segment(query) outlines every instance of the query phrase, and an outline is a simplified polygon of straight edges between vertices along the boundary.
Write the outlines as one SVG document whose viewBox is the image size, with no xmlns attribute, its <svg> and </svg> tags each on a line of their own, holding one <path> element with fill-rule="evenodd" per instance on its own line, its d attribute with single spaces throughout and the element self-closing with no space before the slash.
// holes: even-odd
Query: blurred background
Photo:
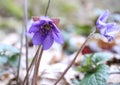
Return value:
<svg viewBox="0 0 120 85">
<path fill-rule="evenodd" d="M 120 24 L 120 0 L 51 0 L 50 6 L 48 11 L 48 15 L 52 18 L 60 18 L 60 23 L 59 28 L 64 38 L 64 44 L 61 46 L 56 44 L 49 50 L 51 51 L 46 51 L 44 55 L 42 56 L 47 56 L 52 52 L 50 56 L 52 57 L 45 61 L 43 60 L 47 59 L 44 57 L 41 65 L 45 65 L 54 64 L 61 62 L 66 62 L 68 65 L 68 61 L 72 59 L 72 57 L 66 61 L 66 57 L 75 55 L 74 54 L 79 48 L 83 43 L 90 32 L 92 32 L 95 27 L 95 22 L 98 16 L 102 13 L 107 9 L 110 10 L 111 14 L 110 20 L 115 21 L 119 26 Z M 2 53 L 0 59 L 0 70 L 0 81 L 4 83 L 3 84 L 1 83 L 0 85 L 6 85 L 4 81 L 6 81 L 5 78 L 10 83 L 10 80 L 14 78 L 17 64 L 18 60 L 18 55 L 20 47 L 21 34 L 23 26 L 24 14 L 23 8 L 24 0 L 0 0 L 0 52 Z M 85 49 L 84 50 L 81 55 L 88 53 L 99 51 L 103 51 L 106 50 L 119 55 L 117 55 L 117 59 L 119 64 L 120 54 L 120 37 L 119 32 L 114 42 L 110 43 L 103 41 L 103 37 L 97 38 L 100 36 L 98 36 L 94 38 L 87 44 Z M 44 15 L 48 0 L 28 0 L 28 23 L 32 16 L 42 16 Z M 22 52 L 22 57 L 23 57 L 21 61 L 22 62 L 21 69 L 24 73 L 22 74 L 25 74 L 25 47 L 25 42 L 24 45 Z M 29 61 L 31 61 L 33 56 L 34 55 L 30 53 L 35 51 L 35 49 L 31 42 L 31 40 L 29 37 Z M 3 50 L 8 51 L 10 51 L 10 54 L 4 54 Z M 79 65 L 80 64 L 76 61 L 75 65 Z M 112 81 L 115 82 L 119 82 L 117 81 Z M 14 84 L 9 84 L 9 85 L 13 85 Z M 56 54 L 56 50 L 57 48 L 57 52 Z M 5 57 L 3 57 L 3 53 Z M 79 58 L 78 60 L 80 62 Z"/>
<path fill-rule="evenodd" d="M 68 28 L 80 33 L 84 34 L 88 34 L 90 31 L 90 27 L 95 25 L 95 21 L 98 15 L 102 13 L 104 10 L 109 9 L 110 11 L 111 12 L 117 14 L 115 17 L 119 16 L 120 11 L 120 7 L 119 4 L 120 4 L 119 0 L 74 0 L 76 1 L 70 0 L 52 0 L 50 6 L 48 13 L 48 16 L 52 17 L 56 17 L 60 18 L 60 29 L 66 29 Z M 23 21 L 23 5 L 24 1 L 20 0 L 1 0 L 0 3 L 0 40 L 2 40 L 6 37 L 3 37 L 7 35 L 10 33 L 14 32 L 18 32 L 19 33 L 22 27 Z M 39 16 L 44 15 L 47 3 L 47 0 L 29 0 L 28 3 L 28 19 L 31 19 L 32 16 Z M 83 27 L 80 29 L 78 28 Z M 119 17 L 118 18 L 119 20 Z"/>
</svg>

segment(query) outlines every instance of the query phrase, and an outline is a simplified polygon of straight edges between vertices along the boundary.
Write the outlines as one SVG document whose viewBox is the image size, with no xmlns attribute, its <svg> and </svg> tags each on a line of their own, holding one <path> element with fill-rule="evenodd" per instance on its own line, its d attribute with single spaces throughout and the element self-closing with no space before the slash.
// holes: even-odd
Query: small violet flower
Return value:
<svg viewBox="0 0 120 85">
<path fill-rule="evenodd" d="M 96 25 L 101 34 L 107 38 L 109 40 L 107 41 L 112 41 L 113 40 L 115 36 L 118 31 L 118 25 L 117 27 L 116 23 L 112 22 L 110 23 L 106 23 L 106 21 L 109 16 L 109 12 L 107 9 L 104 13 L 99 16 L 96 22 Z"/>
<path fill-rule="evenodd" d="M 34 45 L 42 45 L 44 50 L 45 50 L 49 49 L 52 45 L 54 41 L 55 41 L 60 44 L 64 43 L 63 42 L 63 39 L 61 34 L 58 28 L 57 27 L 58 23 L 59 25 L 59 19 L 51 19 L 47 16 L 42 16 L 40 17 L 33 17 L 33 22 L 30 27 L 28 31 L 28 33 L 29 33 L 33 34 L 32 41 Z"/>
</svg>

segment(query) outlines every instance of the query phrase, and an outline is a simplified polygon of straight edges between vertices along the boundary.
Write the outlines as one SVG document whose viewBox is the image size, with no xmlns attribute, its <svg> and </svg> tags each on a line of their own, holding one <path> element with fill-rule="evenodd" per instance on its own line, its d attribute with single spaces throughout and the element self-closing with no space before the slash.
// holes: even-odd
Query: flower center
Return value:
<svg viewBox="0 0 120 85">
<path fill-rule="evenodd" d="M 47 24 L 44 25 L 44 27 L 46 30 L 50 30 L 52 26 L 51 25 L 47 23 Z"/>
<path fill-rule="evenodd" d="M 42 25 L 41 28 L 42 28 L 41 30 L 42 34 L 43 32 L 46 36 L 52 27 L 52 25 L 48 23 L 46 23 Z"/>
</svg>

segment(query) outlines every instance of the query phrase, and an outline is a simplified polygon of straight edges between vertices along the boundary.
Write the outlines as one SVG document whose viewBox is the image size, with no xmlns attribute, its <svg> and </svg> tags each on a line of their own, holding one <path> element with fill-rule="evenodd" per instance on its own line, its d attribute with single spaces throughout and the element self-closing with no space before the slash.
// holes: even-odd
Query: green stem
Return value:
<svg viewBox="0 0 120 85">
<path fill-rule="evenodd" d="M 85 46 L 85 45 L 90 38 L 96 31 L 96 30 L 90 34 L 85 41 L 78 51 L 76 55 L 72 61 L 69 65 L 65 70 L 58 80 L 56 81 L 54 85 L 57 85 L 62 78 L 63 78 L 66 73 L 74 63 L 76 59 L 79 54 L 83 49 Z"/>
</svg>

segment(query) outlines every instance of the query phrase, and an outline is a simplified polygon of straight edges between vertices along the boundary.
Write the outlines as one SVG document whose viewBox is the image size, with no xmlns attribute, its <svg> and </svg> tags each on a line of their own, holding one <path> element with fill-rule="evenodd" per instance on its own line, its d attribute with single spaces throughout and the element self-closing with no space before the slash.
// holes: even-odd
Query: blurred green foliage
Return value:
<svg viewBox="0 0 120 85">
<path fill-rule="evenodd" d="M 80 81 L 79 80 L 79 85 L 89 85 L 87 84 L 94 85 L 106 85 L 106 82 L 109 75 L 109 67 L 103 63 L 107 62 L 106 61 L 110 59 L 111 55 L 110 53 L 102 52 L 97 52 L 99 53 L 89 54 L 85 55 L 85 56 L 84 58 L 81 66 L 76 69 L 81 72 L 85 72 L 85 74 L 84 78 Z M 77 83 L 76 85 L 78 85 Z"/>
<path fill-rule="evenodd" d="M 89 35 L 90 31 L 91 33 L 92 27 L 91 25 L 81 25 L 77 24 L 76 26 L 77 30 L 76 28 L 76 33 L 84 35 Z"/>
<path fill-rule="evenodd" d="M 99 53 L 87 54 L 86 54 L 82 62 L 82 66 L 78 67 L 78 71 L 83 72 L 92 72 L 94 68 L 101 64 L 105 63 L 106 61 L 110 59 L 111 55 L 110 53 L 104 52 L 97 52 Z"/>
<path fill-rule="evenodd" d="M 94 73 L 86 73 L 84 79 L 80 81 L 80 84 L 78 85 L 105 85 L 108 83 L 106 82 L 109 74 L 108 71 L 109 73 L 109 67 L 105 65 L 101 64 L 94 68 L 94 71 L 95 69 Z"/>
<path fill-rule="evenodd" d="M 23 11 L 22 6 L 21 8 L 18 4 L 20 3 L 15 3 L 15 0 L 1 0 L 0 3 L 0 8 L 1 14 L 3 11 L 3 16 L 8 16 L 6 15 L 10 16 L 10 15 L 15 17 L 19 19 L 22 19 L 23 17 Z"/>
<path fill-rule="evenodd" d="M 60 24 L 59 26 L 60 30 L 65 30 L 68 29 L 72 30 L 67 33 L 76 33 L 80 35 L 88 35 L 91 31 L 93 28 L 95 24 L 94 24 L 96 20 L 96 15 L 99 15 L 105 8 L 97 8 L 101 6 L 102 7 L 102 4 L 99 3 L 103 3 L 103 2 L 96 0 L 93 2 L 92 2 L 89 0 L 55 0 L 51 0 L 50 6 L 48 12 L 48 16 L 56 18 L 60 18 Z M 24 0 L 1 0 L 0 3 L 0 29 L 2 29 L 7 28 L 7 29 L 11 28 L 17 30 L 17 32 L 20 32 L 22 27 L 23 17 L 24 11 L 23 13 L 23 8 Z M 45 11 L 48 1 L 49 0 L 28 0 L 28 20 L 30 20 L 32 16 L 44 16 Z M 117 4 L 117 1 L 111 1 L 105 0 L 110 3 L 115 2 L 112 4 Z M 109 7 L 107 4 L 106 7 Z M 118 15 L 117 19 L 118 21 L 118 17 L 119 17 Z M 12 29 L 8 30 L 10 31 Z M 73 49 L 72 51 L 74 51 Z"/>
<path fill-rule="evenodd" d="M 13 67 L 17 67 L 18 66 L 18 62 L 19 50 L 14 47 L 10 45 L 1 44 L 0 47 L 0 66 L 3 66 L 4 68 L 4 65 L 12 66 Z"/>
</svg>

